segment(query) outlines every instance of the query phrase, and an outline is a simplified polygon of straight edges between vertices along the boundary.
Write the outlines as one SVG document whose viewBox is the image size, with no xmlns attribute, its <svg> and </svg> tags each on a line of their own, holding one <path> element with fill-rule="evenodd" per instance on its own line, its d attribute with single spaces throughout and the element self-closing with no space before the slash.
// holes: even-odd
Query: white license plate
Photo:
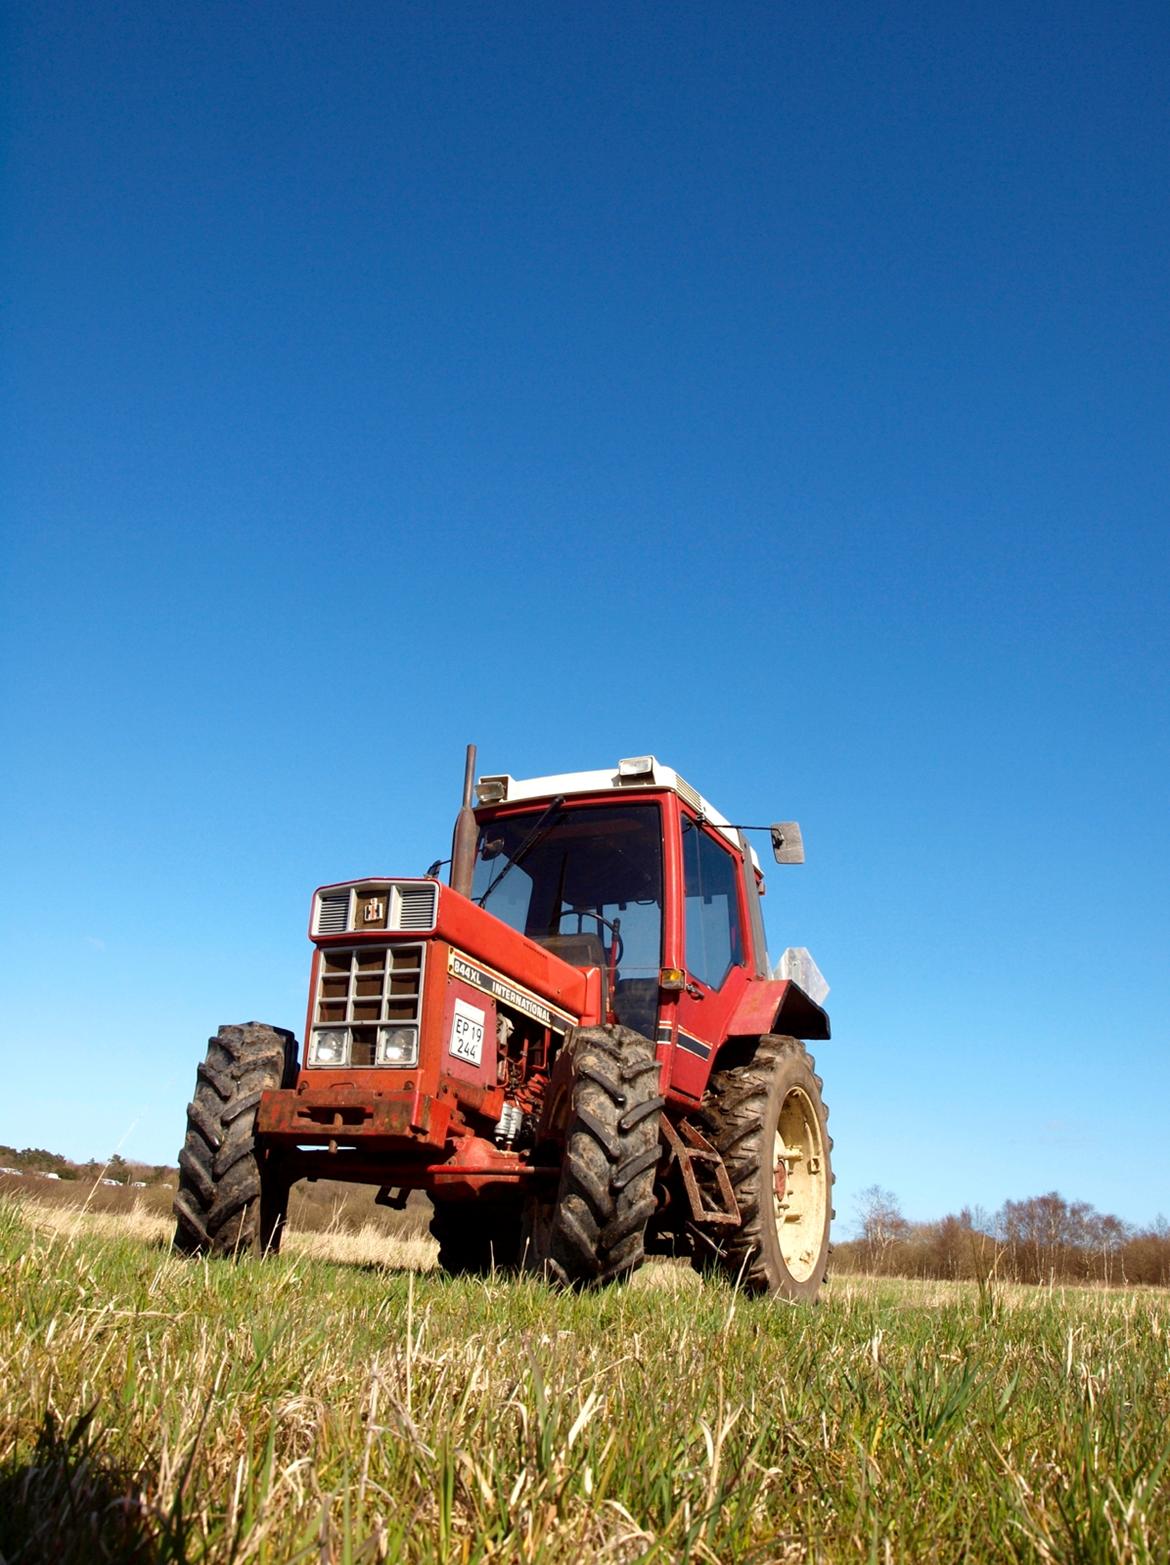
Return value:
<svg viewBox="0 0 1170 1565">
<path fill-rule="evenodd" d="M 455 1058 L 476 1065 L 481 1064 L 485 1025 L 485 1012 L 457 998 L 454 1003 L 454 1009 L 448 1053 Z"/>
</svg>

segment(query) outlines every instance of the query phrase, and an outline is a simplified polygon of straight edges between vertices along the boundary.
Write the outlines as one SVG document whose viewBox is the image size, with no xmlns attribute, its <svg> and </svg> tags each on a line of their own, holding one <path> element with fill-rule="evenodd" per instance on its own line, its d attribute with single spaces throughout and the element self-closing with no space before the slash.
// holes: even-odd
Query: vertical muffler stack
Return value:
<svg viewBox="0 0 1170 1565">
<path fill-rule="evenodd" d="M 467 746 L 462 803 L 454 828 L 449 885 L 466 897 L 471 897 L 477 830 L 472 804 L 477 749 L 473 743 Z"/>
</svg>

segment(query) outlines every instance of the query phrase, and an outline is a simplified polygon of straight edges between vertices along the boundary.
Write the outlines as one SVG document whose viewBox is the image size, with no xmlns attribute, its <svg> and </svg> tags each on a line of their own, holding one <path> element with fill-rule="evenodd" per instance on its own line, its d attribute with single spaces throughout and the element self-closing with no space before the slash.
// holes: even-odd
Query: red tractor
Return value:
<svg viewBox="0 0 1170 1565">
<path fill-rule="evenodd" d="M 744 835 L 673 771 L 647 756 L 622 760 L 615 769 L 530 779 L 479 777 L 473 809 L 474 748 L 470 749 L 447 886 L 436 878 L 370 878 L 322 887 L 313 897 L 309 930 L 313 951 L 303 1059 L 290 1032 L 256 1023 L 220 1028 L 199 1071 L 180 1162 L 176 1246 L 187 1253 L 231 1254 L 276 1248 L 292 1183 L 320 1177 L 378 1185 L 382 1203 L 401 1207 L 414 1189 L 430 1195 L 441 1264 L 453 1273 L 526 1265 L 567 1286 L 599 1283 L 631 1273 L 649 1252 L 689 1256 L 696 1268 L 720 1270 L 745 1288 L 801 1301 L 815 1298 L 825 1274 L 831 1215 L 830 1143 L 820 1081 L 802 1041 L 829 1038 L 823 982 L 806 953 L 789 951 L 775 974 L 765 952 L 761 870 Z M 798 827 L 770 827 L 778 862 L 804 861 Z"/>
</svg>

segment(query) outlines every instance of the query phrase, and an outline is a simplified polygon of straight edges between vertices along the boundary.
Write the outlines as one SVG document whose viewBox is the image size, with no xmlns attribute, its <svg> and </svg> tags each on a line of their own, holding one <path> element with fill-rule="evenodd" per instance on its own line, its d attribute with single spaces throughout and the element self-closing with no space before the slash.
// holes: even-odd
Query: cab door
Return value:
<svg viewBox="0 0 1170 1565">
<path fill-rule="evenodd" d="M 725 1038 L 730 1018 L 748 983 L 748 926 L 742 892 L 743 856 L 722 836 L 684 808 L 681 815 L 681 837 L 683 966 L 686 983 L 677 1000 L 672 1083 L 697 1098 L 705 1088 L 713 1054 Z"/>
</svg>

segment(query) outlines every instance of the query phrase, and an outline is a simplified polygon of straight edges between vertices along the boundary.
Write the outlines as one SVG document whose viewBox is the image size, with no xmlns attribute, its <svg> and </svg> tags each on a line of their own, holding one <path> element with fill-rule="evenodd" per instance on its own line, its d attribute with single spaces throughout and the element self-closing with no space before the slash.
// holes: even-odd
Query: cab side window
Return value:
<svg viewBox="0 0 1170 1565">
<path fill-rule="evenodd" d="M 685 960 L 688 974 L 709 988 L 719 989 L 732 966 L 743 962 L 744 951 L 733 855 L 688 817 L 684 816 L 682 833 L 685 890 Z"/>
</svg>

